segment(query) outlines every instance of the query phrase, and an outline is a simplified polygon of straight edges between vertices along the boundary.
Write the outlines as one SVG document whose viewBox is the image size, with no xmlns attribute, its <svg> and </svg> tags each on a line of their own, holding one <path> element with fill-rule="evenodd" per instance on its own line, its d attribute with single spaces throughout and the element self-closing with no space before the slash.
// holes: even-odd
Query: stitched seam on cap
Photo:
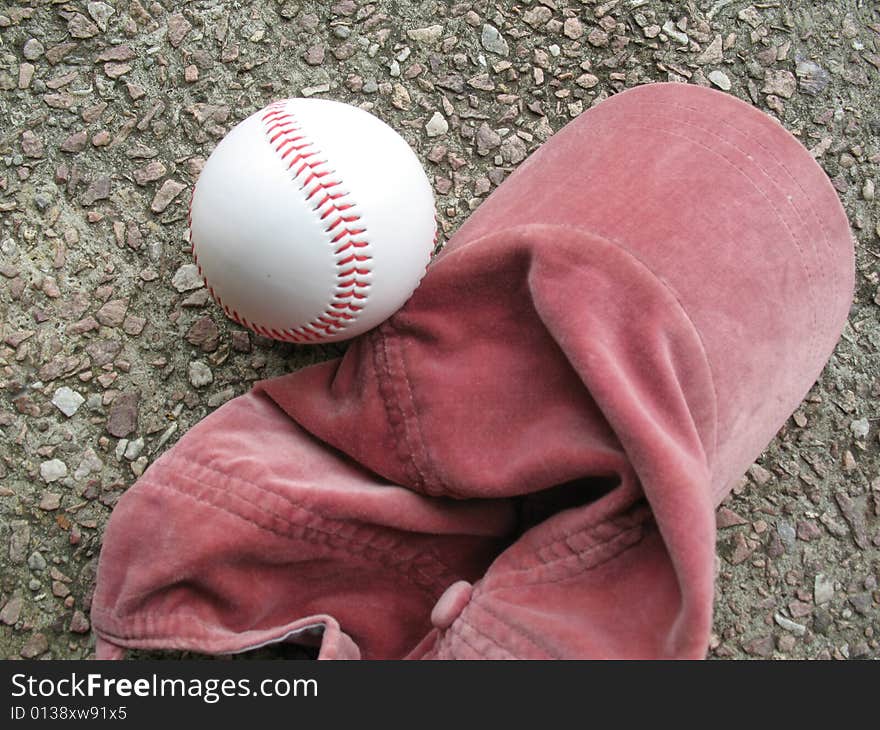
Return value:
<svg viewBox="0 0 880 730">
<path fill-rule="evenodd" d="M 101 636 L 126 641 L 137 641 L 141 647 L 153 646 L 169 648 L 166 641 L 200 642 L 207 638 L 219 638 L 203 635 L 190 635 L 171 633 L 168 625 L 172 620 L 177 621 L 181 619 L 204 627 L 210 634 L 216 630 L 217 625 L 206 622 L 196 614 L 185 611 L 176 611 L 172 614 L 158 614 L 146 613 L 134 615 L 129 621 L 133 627 L 132 631 L 136 630 L 153 634 L 164 632 L 163 636 L 147 636 L 111 630 L 105 628 L 95 629 Z M 271 633 L 278 631 L 288 635 L 291 630 L 286 626 L 264 628 L 253 628 L 229 635 L 222 641 L 230 641 L 246 633 Z M 93 607 L 90 613 L 105 617 L 114 622 L 126 621 L 116 616 L 113 611 L 99 607 Z M 336 622 L 331 616 L 324 614 L 314 614 L 315 617 L 322 616 L 323 620 L 317 620 L 312 624 L 292 631 L 303 631 L 318 625 L 327 626 L 330 620 Z M 237 650 L 220 650 L 221 654 L 233 653 Z"/>
<path fill-rule="evenodd" d="M 737 131 L 751 141 L 756 143 L 767 155 L 783 169 L 793 183 L 797 186 L 809 203 L 814 203 L 815 199 L 808 192 L 797 178 L 779 158 L 774 154 L 772 149 L 768 147 L 757 137 L 750 134 L 742 128 L 733 124 L 721 116 L 721 123 Z M 823 234 L 823 241 L 828 252 L 832 252 L 828 230 L 823 219 L 817 215 L 813 205 L 808 205 L 809 210 L 813 218 L 822 230 Z M 700 113 L 704 111 L 696 108 L 664 101 L 656 100 L 651 103 Z M 817 171 L 823 180 L 827 180 L 827 176 L 817 164 Z M 725 139 L 708 128 L 699 127 L 721 139 Z M 788 135 L 791 135 L 782 125 L 776 122 L 776 126 Z M 836 284 L 838 279 L 836 269 L 833 273 Z M 745 154 L 745 150 L 741 150 Z"/>
<path fill-rule="evenodd" d="M 567 575 L 543 579 L 523 580 L 517 578 L 516 583 L 494 583 L 490 586 L 478 586 L 474 594 L 475 599 L 481 595 L 490 595 L 495 592 L 520 585 L 538 585 L 564 582 L 581 573 L 589 571 L 613 559 L 642 541 L 650 528 L 645 525 L 649 522 L 648 517 L 637 525 L 621 529 L 600 542 L 592 544 L 581 550 L 573 549 L 568 541 L 577 531 L 555 541 L 547 545 L 565 544 L 570 553 L 550 560 L 543 561 L 539 564 L 521 568 L 505 568 L 503 577 L 525 575 L 539 571 L 543 572 L 546 568 L 559 566 L 569 571 Z M 585 561 L 589 556 L 616 542 L 619 543 L 616 550 L 610 554 L 592 562 Z M 638 535 L 637 539 L 628 542 L 620 539 L 628 535 Z M 592 532 L 591 528 L 579 532 Z M 572 563 L 571 567 L 565 563 Z"/>
<path fill-rule="evenodd" d="M 461 627 L 467 627 L 477 636 L 487 640 L 498 648 L 508 659 L 517 659 L 516 655 L 508 648 L 502 645 L 499 641 L 470 622 L 465 619 L 463 614 L 456 620 L 455 624 L 451 628 L 453 637 L 457 638 L 470 647 L 477 654 L 485 658 L 490 658 L 487 652 L 479 650 L 470 640 L 465 638 L 465 633 Z"/>
<path fill-rule="evenodd" d="M 399 556 L 398 552 L 402 544 L 401 539 L 388 536 L 392 543 L 392 547 L 382 547 L 369 540 L 338 532 L 314 524 L 302 525 L 280 517 L 273 512 L 262 508 L 232 492 L 223 492 L 224 496 L 240 500 L 251 507 L 257 507 L 261 512 L 274 518 L 281 519 L 287 525 L 298 530 L 316 533 L 332 540 L 341 540 L 351 545 L 402 558 L 390 566 L 404 565 L 408 562 L 413 564 L 424 558 L 441 568 L 450 576 L 454 573 L 431 551 L 417 551 L 408 558 Z M 355 534 L 365 531 L 363 526 L 357 525 L 346 519 L 336 520 L 276 493 L 247 480 L 230 476 L 229 479 L 235 479 L 280 498 L 292 507 L 305 513 L 322 525 L 335 524 L 354 529 Z M 214 502 L 205 502 L 217 506 L 231 514 L 238 516 L 256 526 L 282 536 L 281 532 L 269 527 L 265 527 L 238 512 L 230 505 L 221 505 Z M 189 474 L 192 480 L 214 492 L 220 492 L 220 489 Z M 322 544 L 305 534 L 297 534 L 295 539 L 301 539 L 314 544 Z M 193 464 L 224 477 L 224 473 L 198 462 Z M 440 585 L 438 579 L 432 579 L 419 568 L 420 574 Z M 396 529 L 378 525 L 378 529 L 390 531 Z M 186 492 L 180 491 L 182 495 L 193 496 Z"/>
<path fill-rule="evenodd" d="M 418 476 L 408 458 L 404 458 L 397 447 L 399 443 L 406 443 L 406 435 L 403 429 L 403 415 L 400 411 L 397 399 L 394 394 L 394 387 L 390 375 L 387 370 L 387 358 L 384 337 L 381 325 L 365 336 L 373 340 L 369 349 L 372 355 L 371 360 L 386 418 L 391 434 L 394 439 L 393 448 L 394 454 L 404 471 L 406 478 L 417 484 Z"/>
<path fill-rule="evenodd" d="M 486 652 L 474 644 L 470 639 L 466 638 L 465 633 L 459 624 L 460 618 L 446 632 L 444 639 L 448 636 L 450 640 L 455 640 L 459 641 L 465 645 L 479 657 L 486 660 L 488 657 Z M 448 653 L 453 659 L 457 658 L 451 646 L 447 646 Z M 479 632 L 474 631 L 479 635 Z"/>
<path fill-rule="evenodd" d="M 300 528 L 303 532 L 296 531 L 292 534 L 286 534 L 278 530 L 261 525 L 240 514 L 215 503 L 164 485 L 154 485 L 158 490 L 167 489 L 206 506 L 211 507 L 243 521 L 261 530 L 267 531 L 289 541 L 301 541 L 336 551 L 341 551 L 346 547 L 355 547 L 352 553 L 366 562 L 392 571 L 398 574 L 405 580 L 434 600 L 444 581 L 425 574 L 420 570 L 408 571 L 404 569 L 408 563 L 400 562 L 384 563 L 375 556 L 369 555 L 368 551 L 372 550 L 381 555 L 393 555 L 393 551 L 377 548 L 365 542 L 356 540 L 336 533 L 330 533 L 311 526 Z M 342 545 L 327 544 L 304 533 L 315 532 L 328 538 L 342 543 Z M 137 598 L 152 593 L 152 588 L 139 593 L 131 594 L 130 598 Z M 420 575 L 431 587 L 414 579 L 414 574 Z M 294 524 L 284 521 L 292 526 Z"/>
<path fill-rule="evenodd" d="M 816 214 L 814 205 L 816 198 L 808 193 L 799 180 L 777 156 L 757 137 L 750 134 L 744 129 L 735 125 L 719 114 L 716 120 L 737 131 L 749 140 L 754 142 L 775 162 L 781 167 L 802 192 L 807 200 L 810 213 L 822 229 L 824 242 L 828 252 L 833 252 L 824 219 Z M 785 133 L 788 144 L 794 142 L 798 147 L 803 147 L 779 121 L 761 112 L 754 107 L 732 95 L 721 95 L 726 103 L 732 107 L 739 107 L 753 113 L 754 117 L 765 123 L 768 128 Z M 814 160 L 818 178 L 825 187 L 826 195 L 835 199 L 848 227 L 849 223 L 838 196 L 826 174 Z M 647 104 L 670 107 L 704 114 L 708 110 L 667 101 L 663 97 L 646 99 Z M 712 129 L 690 122 L 683 123 L 696 127 L 721 139 L 748 156 L 751 156 L 731 141 L 715 133 Z M 757 165 L 771 180 L 776 181 L 768 171 Z M 796 215 L 804 222 L 802 217 L 795 208 Z M 689 90 L 695 90 L 699 87 L 688 86 Z M 835 283 L 838 272 L 834 271 Z M 669 120 L 677 123 L 682 120 Z M 646 92 L 640 91 L 636 94 L 643 94 Z M 801 152 L 808 152 L 803 148 Z"/>
<path fill-rule="evenodd" d="M 471 599 L 465 610 L 476 608 L 487 613 L 518 636 L 526 640 L 541 651 L 552 657 L 558 656 L 545 647 L 540 646 L 531 636 L 487 607 L 482 599 L 500 591 L 527 585 L 531 586 L 563 583 L 583 574 L 587 573 L 620 557 L 643 541 L 649 530 L 646 526 L 652 516 L 649 510 L 645 509 L 638 524 L 630 527 L 625 527 L 609 536 L 604 540 L 584 550 L 549 561 L 543 561 L 540 565 L 517 569 L 506 569 L 504 574 L 528 573 L 565 560 L 576 559 L 580 564 L 581 569 L 566 576 L 549 579 L 527 581 L 519 580 L 511 585 L 494 585 L 485 589 L 485 583 L 477 584 Z M 583 556 L 606 546 L 626 533 L 640 532 L 638 539 L 619 546 L 618 550 L 602 559 L 589 564 L 583 565 Z M 587 531 L 591 532 L 608 522 L 603 522 L 596 525 L 590 525 L 584 530 L 572 532 L 547 545 L 554 545 L 567 540 L 574 535 Z M 493 641 L 485 632 L 478 632 Z"/>
<path fill-rule="evenodd" d="M 549 658 L 558 658 L 558 656 L 547 647 L 540 644 L 531 635 L 521 628 L 510 622 L 497 612 L 478 602 L 474 602 L 471 607 L 484 612 L 495 621 L 502 626 L 510 630 L 517 636 Z M 493 643 L 503 648 L 499 642 L 484 631 L 478 629 L 472 624 L 468 624 L 475 632 L 491 641 Z M 509 654 L 514 655 L 508 648 L 504 650 Z"/>
<path fill-rule="evenodd" d="M 246 502 L 250 506 L 256 506 L 262 512 L 282 521 L 286 525 L 294 529 L 290 535 L 268 525 L 262 525 L 236 511 L 230 506 L 220 504 L 179 489 L 171 484 L 160 484 L 153 482 L 152 488 L 162 490 L 169 490 L 200 503 L 217 509 L 237 518 L 261 530 L 267 531 L 287 540 L 301 540 L 317 545 L 324 545 L 308 532 L 321 535 L 331 540 L 337 540 L 345 545 L 358 548 L 358 554 L 365 560 L 385 568 L 389 568 L 405 576 L 415 585 L 433 596 L 446 579 L 454 577 L 454 572 L 437 558 L 435 554 L 423 551 L 418 552 L 405 562 L 400 560 L 390 563 L 384 563 L 368 555 L 363 551 L 372 550 L 379 554 L 400 558 L 397 552 L 401 544 L 399 538 L 391 548 L 378 547 L 368 541 L 336 532 L 314 525 L 299 525 L 261 508 L 251 502 Z M 280 498 L 296 509 L 301 510 L 323 524 L 327 522 L 325 517 L 276 493 L 264 489 L 258 485 L 238 477 L 233 477 L 194 461 L 194 464 L 232 480 L 237 480 Z M 432 576 L 417 566 L 413 571 L 422 577 L 431 587 L 417 583 L 408 572 L 403 569 L 406 565 L 411 565 L 419 559 L 425 559 L 436 568 L 440 568 L 445 575 Z M 220 488 L 189 474 L 188 478 L 213 492 L 221 492 Z M 184 473 L 187 469 L 178 465 L 177 472 Z M 333 549 L 342 549 L 331 545 L 324 546 Z M 230 492 L 222 492 L 223 496 L 229 496 Z"/>
<path fill-rule="evenodd" d="M 447 486 L 430 458 L 430 451 L 424 438 L 419 410 L 415 405 L 414 393 L 404 354 L 404 343 L 402 338 L 396 340 L 399 355 L 398 359 L 412 412 L 412 421 L 415 426 L 416 437 L 420 451 L 419 455 L 423 465 L 419 472 L 423 475 L 425 489 L 436 496 L 454 494 L 454 492 Z M 434 478 L 429 486 L 426 475 L 427 470 Z"/>
<path fill-rule="evenodd" d="M 400 412 L 402 416 L 409 449 L 409 458 L 419 475 L 422 487 L 430 494 L 439 495 L 439 491 L 436 487 L 433 480 L 428 480 L 422 457 L 424 450 L 424 443 L 408 377 L 402 356 L 399 351 L 400 347 L 399 339 L 391 340 L 383 335 L 383 341 L 386 345 L 386 356 L 389 365 L 388 369 L 389 377 L 393 377 L 391 373 L 392 358 L 396 366 L 400 368 L 402 382 L 397 393 Z M 406 407 L 408 401 L 409 408 Z"/>
<path fill-rule="evenodd" d="M 732 139 L 722 136 L 713 130 L 693 122 L 674 119 L 667 119 L 667 121 L 698 129 L 716 138 L 749 158 L 757 169 L 776 186 L 780 186 L 780 180 L 775 177 L 748 152 L 741 147 Z M 762 148 L 772 160 L 782 168 L 789 178 L 800 190 L 811 204 L 815 201 L 787 168 L 759 139 L 753 136 L 743 129 L 722 118 L 721 122 L 739 133 L 747 139 Z M 822 232 L 822 239 L 825 249 L 831 251 L 828 233 L 823 221 L 817 216 L 812 205 L 807 205 L 809 210 Z M 652 103 L 673 108 L 692 111 L 700 113 L 700 109 L 664 102 L 657 101 Z M 806 227 L 808 224 L 804 217 L 794 204 L 789 199 L 788 203 L 795 217 Z M 832 270 L 835 289 L 837 286 L 838 278 L 836 270 Z M 815 355 L 818 345 L 814 336 L 811 344 Z M 795 241 L 799 240 L 789 228 Z M 808 267 L 804 264 L 804 268 L 809 277 Z M 820 265 L 818 259 L 815 265 Z M 816 319 L 814 310 L 814 325 Z M 782 216 L 776 211 L 781 220 Z M 780 124 L 780 129 L 785 130 Z M 815 303 L 815 297 L 811 297 Z"/>
<path fill-rule="evenodd" d="M 561 658 L 557 654 L 544 647 L 540 646 L 525 630 L 507 620 L 498 613 L 488 608 L 485 602 L 478 600 L 483 596 L 490 596 L 499 589 L 517 587 L 515 586 L 500 586 L 474 594 L 468 608 L 474 607 L 487 613 L 499 623 L 549 656 L 556 658 Z M 632 548 L 640 544 L 646 535 L 644 530 L 638 540 L 625 546 L 620 550 L 607 558 L 585 567 L 582 573 L 587 572 L 616 559 L 628 552 Z M 565 582 L 571 580 L 573 576 L 563 578 L 548 580 L 525 582 L 519 582 L 515 585 L 542 585 Z M 640 529 L 641 525 L 631 528 L 631 530 Z M 479 632 L 490 639 L 485 632 Z"/>
<path fill-rule="evenodd" d="M 384 326 L 376 329 L 376 345 L 373 349 L 374 353 L 374 364 L 379 382 L 389 424 L 396 437 L 397 441 L 406 445 L 406 455 L 401 454 L 397 443 L 395 443 L 395 454 L 415 486 L 427 489 L 426 479 L 415 459 L 414 455 L 415 449 L 410 436 L 409 419 L 402 406 L 402 398 L 398 395 L 394 377 L 391 372 L 391 359 L 388 342 L 384 332 Z M 392 409 L 396 411 L 397 419 L 391 418 Z M 381 356 L 377 352 L 381 347 Z"/>
<path fill-rule="evenodd" d="M 732 167 L 737 170 L 766 201 L 790 236 L 793 244 L 800 255 L 798 261 L 806 276 L 810 302 L 813 304 L 812 311 L 813 325 L 810 330 L 809 358 L 815 359 L 818 348 L 817 334 L 818 324 L 815 305 L 816 301 L 814 284 L 812 276 L 804 261 L 806 257 L 798 236 L 796 236 L 780 211 L 765 192 L 758 187 L 753 178 L 748 175 L 746 170 L 717 150 L 688 135 L 654 126 L 650 127 L 632 123 L 627 120 L 625 124 L 631 128 L 642 129 L 653 132 L 661 132 L 674 137 L 679 137 L 706 150 L 712 154 L 724 160 Z M 769 174 L 758 163 L 753 160 L 754 166 L 772 180 Z M 803 218 L 795 211 L 796 217 L 805 224 Z"/>
</svg>

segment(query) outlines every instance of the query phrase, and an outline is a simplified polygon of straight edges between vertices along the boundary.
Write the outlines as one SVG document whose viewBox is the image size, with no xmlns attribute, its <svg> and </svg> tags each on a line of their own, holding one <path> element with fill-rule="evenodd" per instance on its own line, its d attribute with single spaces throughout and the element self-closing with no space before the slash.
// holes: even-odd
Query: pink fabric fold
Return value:
<svg viewBox="0 0 880 730">
<path fill-rule="evenodd" d="M 97 634 L 117 646 L 184 649 L 209 653 L 236 653 L 279 641 L 302 641 L 306 630 L 324 626 L 321 655 L 354 657 L 358 650 L 372 657 L 399 657 L 427 632 L 431 607 L 449 583 L 461 578 L 477 578 L 498 549 L 498 536 L 508 531 L 513 518 L 508 504 L 483 501 L 461 502 L 431 500 L 379 478 L 307 434 L 263 394 L 256 392 L 232 400 L 191 429 L 177 445 L 164 454 L 118 502 L 106 531 L 91 614 Z"/>
<path fill-rule="evenodd" d="M 662 83 L 634 89 L 600 103 L 555 135 L 486 200 L 437 257 L 411 300 L 386 323 L 352 343 L 344 357 L 267 381 L 211 414 L 166 452 L 120 500 L 105 535 L 92 614 L 95 633 L 111 647 L 163 646 L 217 653 L 240 651 L 274 641 L 319 641 L 325 658 L 697 658 L 705 655 L 712 617 L 715 508 L 808 392 L 830 356 L 847 316 L 853 288 L 853 253 L 848 224 L 831 184 L 807 151 L 774 120 L 735 98 L 698 87 Z"/>
</svg>

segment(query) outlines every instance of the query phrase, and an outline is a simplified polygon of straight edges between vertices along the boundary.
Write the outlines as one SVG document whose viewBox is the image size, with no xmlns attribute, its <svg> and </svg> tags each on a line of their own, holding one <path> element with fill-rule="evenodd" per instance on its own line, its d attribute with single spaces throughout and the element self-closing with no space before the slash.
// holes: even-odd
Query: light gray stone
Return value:
<svg viewBox="0 0 880 730">
<path fill-rule="evenodd" d="M 720 63 L 723 59 L 723 40 L 721 35 L 717 34 L 710 44 L 706 47 L 696 59 L 696 63 L 701 65 L 706 64 L 713 64 Z"/>
<path fill-rule="evenodd" d="M 124 456 L 127 460 L 132 461 L 138 458 L 144 448 L 144 441 L 143 437 L 139 437 L 139 438 L 129 441 L 124 451 Z"/>
<path fill-rule="evenodd" d="M 28 60 L 35 60 L 41 57 L 44 52 L 44 46 L 37 38 L 30 38 L 25 43 L 23 49 L 23 55 Z"/>
<path fill-rule="evenodd" d="M 850 429 L 853 434 L 856 438 L 864 438 L 868 435 L 870 428 L 870 424 L 867 418 L 862 418 L 851 422 Z"/>
<path fill-rule="evenodd" d="M 481 39 L 482 46 L 488 51 L 503 56 L 509 56 L 509 46 L 505 38 L 496 27 L 490 24 L 484 24 L 482 28 Z"/>
<path fill-rule="evenodd" d="M 189 363 L 188 370 L 189 382 L 196 388 L 203 387 L 213 382 L 213 374 L 209 366 L 202 361 L 194 360 Z"/>
<path fill-rule="evenodd" d="M 430 120 L 426 123 L 425 128 L 428 137 L 437 137 L 446 134 L 449 128 L 449 124 L 443 115 L 438 111 L 432 115 Z"/>
<path fill-rule="evenodd" d="M 74 480 L 81 480 L 93 473 L 99 472 L 103 467 L 103 463 L 91 447 L 86 447 L 79 465 L 73 474 Z"/>
<path fill-rule="evenodd" d="M 439 40 L 443 32 L 443 26 L 435 24 L 430 26 L 419 28 L 411 29 L 407 31 L 407 35 L 410 39 L 419 43 L 428 44 L 434 44 Z"/>
<path fill-rule="evenodd" d="M 113 7 L 102 2 L 89 2 L 87 6 L 87 11 L 102 32 L 106 32 L 109 18 L 117 11 Z"/>
<path fill-rule="evenodd" d="M 58 459 L 52 459 L 41 463 L 40 468 L 41 478 L 47 483 L 51 483 L 63 478 L 67 475 L 67 467 L 65 463 Z"/>
<path fill-rule="evenodd" d="M 708 78 L 711 83 L 723 91 L 729 91 L 732 85 L 728 76 L 723 71 L 715 70 L 708 73 Z"/>
<path fill-rule="evenodd" d="M 195 264 L 183 264 L 175 273 L 172 279 L 172 285 L 177 291 L 182 293 L 204 287 L 204 282 Z"/>
<path fill-rule="evenodd" d="M 668 20 L 662 27 L 662 31 L 671 39 L 682 45 L 687 45 L 689 42 L 689 37 L 678 29 L 672 20 Z"/>
<path fill-rule="evenodd" d="M 804 635 L 806 631 L 806 627 L 783 616 L 779 613 L 776 613 L 774 617 L 775 622 L 784 629 L 798 636 Z"/>
<path fill-rule="evenodd" d="M 70 417 L 74 415 L 82 404 L 85 402 L 85 398 L 79 393 L 66 386 L 62 386 L 56 390 L 51 401 L 65 416 Z"/>
<path fill-rule="evenodd" d="M 817 606 L 830 602 L 833 597 L 834 593 L 834 580 L 823 574 L 816 574 L 814 581 L 814 600 Z"/>
</svg>

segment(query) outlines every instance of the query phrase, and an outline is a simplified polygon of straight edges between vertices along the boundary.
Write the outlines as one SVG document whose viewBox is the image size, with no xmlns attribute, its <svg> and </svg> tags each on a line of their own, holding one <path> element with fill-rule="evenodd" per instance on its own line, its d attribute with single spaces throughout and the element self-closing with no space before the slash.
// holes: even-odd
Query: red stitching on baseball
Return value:
<svg viewBox="0 0 880 730">
<path fill-rule="evenodd" d="M 263 116 L 264 129 L 270 144 L 287 164 L 294 180 L 298 181 L 307 201 L 317 198 L 313 208 L 321 221 L 333 221 L 325 227 L 326 234 L 333 234 L 329 242 L 336 258 L 337 276 L 336 293 L 322 314 L 303 326 L 286 330 L 282 334 L 293 341 L 317 341 L 338 333 L 355 320 L 362 307 L 352 304 L 348 299 L 366 300 L 371 282 L 357 276 L 369 276 L 372 268 L 368 240 L 358 238 L 367 232 L 362 223 L 355 227 L 362 218 L 355 212 L 356 206 L 349 193 L 334 189 L 341 185 L 341 181 L 333 178 L 334 172 L 284 102 L 275 102 Z M 339 255 L 352 248 L 358 251 L 340 259 Z M 354 261 L 360 266 L 345 268 Z"/>
<path fill-rule="evenodd" d="M 280 130 L 270 138 L 270 142 L 274 143 L 277 138 L 281 136 L 286 132 L 291 131 L 293 128 L 289 126 L 279 124 L 275 124 L 267 130 L 267 133 L 274 130 L 274 129 L 279 128 Z"/>
</svg>

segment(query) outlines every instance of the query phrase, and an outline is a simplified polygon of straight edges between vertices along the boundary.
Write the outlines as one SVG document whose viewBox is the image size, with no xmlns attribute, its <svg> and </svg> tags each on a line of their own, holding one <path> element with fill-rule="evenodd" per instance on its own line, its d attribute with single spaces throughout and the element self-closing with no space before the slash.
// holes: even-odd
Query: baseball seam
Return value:
<svg viewBox="0 0 880 730">
<path fill-rule="evenodd" d="M 261 115 L 260 120 L 267 141 L 283 163 L 293 182 L 298 183 L 306 204 L 310 205 L 321 224 L 334 258 L 336 277 L 334 293 L 322 313 L 304 325 L 283 329 L 269 328 L 250 321 L 233 307 L 225 304 L 204 275 L 193 239 L 190 209 L 189 240 L 194 261 L 209 292 L 229 318 L 262 335 L 294 343 L 316 343 L 338 334 L 355 321 L 365 306 L 371 284 L 372 262 L 371 246 L 364 223 L 350 192 L 346 191 L 322 151 L 307 136 L 298 120 L 288 109 L 285 100 L 269 104 Z"/>
</svg>

